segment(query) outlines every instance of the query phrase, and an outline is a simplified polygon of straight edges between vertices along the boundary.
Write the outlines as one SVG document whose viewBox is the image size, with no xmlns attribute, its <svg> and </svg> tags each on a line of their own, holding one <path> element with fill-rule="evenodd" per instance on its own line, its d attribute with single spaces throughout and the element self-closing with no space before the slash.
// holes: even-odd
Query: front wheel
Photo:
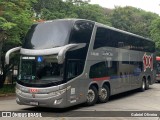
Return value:
<svg viewBox="0 0 160 120">
<path fill-rule="evenodd" d="M 98 91 L 95 86 L 91 86 L 88 91 L 87 96 L 87 100 L 86 104 L 89 106 L 91 106 L 95 104 L 97 102 L 98 98 Z"/>
<path fill-rule="evenodd" d="M 109 89 L 107 85 L 103 85 L 102 90 L 101 88 L 100 94 L 98 100 L 100 103 L 106 103 L 108 101 L 110 94 L 110 93 Z"/>
</svg>

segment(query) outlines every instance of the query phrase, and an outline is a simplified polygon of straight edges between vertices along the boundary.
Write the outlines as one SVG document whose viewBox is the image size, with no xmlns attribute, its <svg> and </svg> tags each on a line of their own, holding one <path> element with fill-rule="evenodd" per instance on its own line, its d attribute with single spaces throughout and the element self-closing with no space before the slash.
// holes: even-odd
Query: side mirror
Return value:
<svg viewBox="0 0 160 120">
<path fill-rule="evenodd" d="M 5 62 L 8 66 L 10 58 L 10 54 L 17 51 L 21 49 L 21 47 L 16 47 L 14 48 L 13 48 L 7 51 L 7 52 L 5 56 Z"/>
</svg>

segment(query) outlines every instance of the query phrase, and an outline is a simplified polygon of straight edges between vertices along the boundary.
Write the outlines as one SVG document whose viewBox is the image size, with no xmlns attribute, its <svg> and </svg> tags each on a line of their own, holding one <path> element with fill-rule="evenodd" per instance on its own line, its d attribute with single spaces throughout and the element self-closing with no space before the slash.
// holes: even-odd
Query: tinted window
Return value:
<svg viewBox="0 0 160 120">
<path fill-rule="evenodd" d="M 83 48 L 72 51 L 67 51 L 66 58 L 67 59 L 83 59 L 85 61 L 88 50 L 88 48 L 92 34 L 93 29 L 94 25 L 94 23 L 86 21 L 79 20 L 81 21 L 76 21 L 71 31 L 71 33 L 69 43 L 86 43 L 85 47 L 83 47 Z"/>
<path fill-rule="evenodd" d="M 83 62 L 80 60 L 68 60 L 67 65 L 67 80 L 73 79 L 74 78 L 81 74 L 83 72 L 84 62 Z"/>
<path fill-rule="evenodd" d="M 100 62 L 95 64 L 91 66 L 90 71 L 90 75 L 89 73 L 90 78 L 98 78 L 112 76 L 117 75 L 117 62 L 114 61 L 110 62 L 112 61 L 107 61 L 105 62 Z"/>
<path fill-rule="evenodd" d="M 51 86 L 59 84 L 63 82 L 64 82 L 63 75 L 64 77 L 64 68 L 63 64 L 58 64 L 58 62 L 56 58 L 56 56 L 52 55 L 50 56 L 39 56 L 35 57 L 27 56 L 22 56 L 21 59 L 20 64 L 20 68 L 19 72 L 18 81 L 16 81 L 23 85 L 26 84 L 27 86 L 38 87 Z"/>
<path fill-rule="evenodd" d="M 45 49 L 54 47 L 61 46 L 65 45 L 68 41 L 68 38 L 71 30 L 72 24 L 72 22 L 70 21 L 54 21 L 50 22 L 46 22 L 32 25 L 27 34 L 25 38 L 25 41 L 23 47 L 29 49 Z"/>
<path fill-rule="evenodd" d="M 97 30 L 95 38 L 94 49 L 101 47 L 107 47 L 105 46 L 112 47 L 121 48 L 123 49 L 134 50 L 148 52 L 155 52 L 155 46 L 154 42 L 146 40 L 147 39 L 144 39 L 126 34 L 120 32 L 105 28 L 98 27 Z"/>
<path fill-rule="evenodd" d="M 77 22 L 76 22 L 72 30 L 70 39 L 70 43 L 89 43 L 91 38 L 92 32 L 94 25 L 92 22 L 83 21 L 79 21 Z"/>
<path fill-rule="evenodd" d="M 143 67 L 143 63 L 142 62 L 132 61 L 121 61 L 123 62 L 119 62 L 119 67 L 120 65 L 119 70 L 122 76 L 123 75 L 129 75 L 127 74 L 139 75 L 142 71 Z"/>
</svg>

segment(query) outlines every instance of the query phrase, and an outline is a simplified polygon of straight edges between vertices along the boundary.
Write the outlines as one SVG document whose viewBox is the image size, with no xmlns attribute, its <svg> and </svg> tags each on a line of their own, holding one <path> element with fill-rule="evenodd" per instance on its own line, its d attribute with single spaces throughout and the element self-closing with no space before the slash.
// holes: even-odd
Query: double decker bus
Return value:
<svg viewBox="0 0 160 120">
<path fill-rule="evenodd" d="M 108 102 L 109 96 L 139 88 L 142 91 L 149 89 L 149 85 L 152 85 L 155 81 L 156 70 L 154 69 L 156 61 L 155 60 L 155 43 L 150 40 L 140 36 L 114 28 L 89 20 L 79 19 L 60 19 L 58 20 L 46 21 L 41 23 L 33 24 L 29 30 L 25 37 L 25 41 L 21 47 L 17 47 L 10 50 L 6 53 L 6 64 L 9 64 L 9 58 L 10 54 L 19 50 L 20 56 L 19 73 L 16 85 L 16 100 L 18 104 L 22 105 L 45 106 L 43 107 L 63 108 L 86 102 L 87 105 L 93 105 L 98 101 L 102 103 Z"/>
</svg>

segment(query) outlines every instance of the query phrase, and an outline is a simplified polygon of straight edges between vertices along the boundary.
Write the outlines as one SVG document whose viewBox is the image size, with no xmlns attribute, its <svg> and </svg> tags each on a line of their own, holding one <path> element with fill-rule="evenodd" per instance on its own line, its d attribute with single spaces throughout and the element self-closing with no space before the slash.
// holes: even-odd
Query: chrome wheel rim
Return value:
<svg viewBox="0 0 160 120">
<path fill-rule="evenodd" d="M 107 90 L 104 88 L 101 89 L 101 93 L 100 96 L 102 100 L 103 98 L 103 100 L 107 98 L 108 94 L 107 95 Z"/>
<path fill-rule="evenodd" d="M 95 94 L 93 90 L 91 89 L 89 89 L 88 92 L 87 98 L 87 102 L 91 102 L 90 103 L 94 101 L 95 97 Z"/>
</svg>

